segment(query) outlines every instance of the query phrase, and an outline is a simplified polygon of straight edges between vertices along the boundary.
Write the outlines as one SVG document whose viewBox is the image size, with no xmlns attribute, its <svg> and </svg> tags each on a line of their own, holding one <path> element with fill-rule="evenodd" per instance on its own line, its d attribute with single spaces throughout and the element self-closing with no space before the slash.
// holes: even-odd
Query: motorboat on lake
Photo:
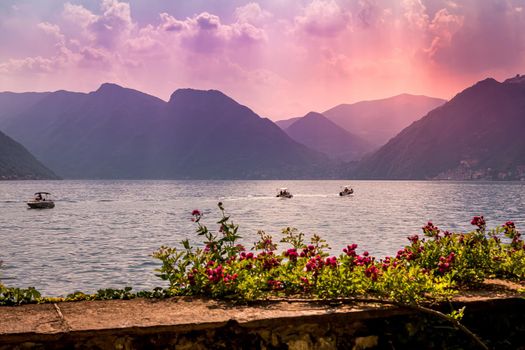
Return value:
<svg viewBox="0 0 525 350">
<path fill-rule="evenodd" d="M 348 196 L 353 194 L 354 192 L 354 190 L 349 186 L 344 186 L 344 187 L 340 193 L 339 191 L 339 195 L 342 196 Z"/>
<path fill-rule="evenodd" d="M 278 192 L 276 196 L 276 197 L 285 198 L 292 198 L 293 196 L 289 191 L 287 188 L 281 188 L 277 190 L 279 191 Z"/>
<path fill-rule="evenodd" d="M 26 202 L 30 209 L 49 209 L 54 208 L 55 205 L 50 193 L 46 192 L 36 192 L 33 198 Z"/>
</svg>

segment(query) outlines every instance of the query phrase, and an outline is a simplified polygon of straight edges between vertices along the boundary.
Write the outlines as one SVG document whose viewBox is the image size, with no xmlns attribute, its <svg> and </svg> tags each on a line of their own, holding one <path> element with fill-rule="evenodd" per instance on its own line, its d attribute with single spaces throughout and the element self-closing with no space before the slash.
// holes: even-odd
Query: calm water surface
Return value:
<svg viewBox="0 0 525 350">
<path fill-rule="evenodd" d="M 337 255 L 346 244 L 357 243 L 361 249 L 380 256 L 391 255 L 406 243 L 406 236 L 419 232 L 428 219 L 445 230 L 471 230 L 470 220 L 473 215 L 484 215 L 491 227 L 513 219 L 521 229 L 525 228 L 525 183 L 509 183 L 385 181 L 352 181 L 355 194 L 350 197 L 339 197 L 338 192 L 345 183 L 338 181 L 24 181 L 20 182 L 0 182 L 0 258 L 3 262 L 0 278 L 4 284 L 11 286 L 34 286 L 48 295 L 59 296 L 78 290 L 93 292 L 100 288 L 132 286 L 138 290 L 164 285 L 153 273 L 160 264 L 150 256 L 161 244 L 176 245 L 186 237 L 196 243 L 195 227 L 191 220 L 191 211 L 197 208 L 204 212 L 203 223 L 214 229 L 220 214 L 216 202 L 222 201 L 235 223 L 240 224 L 240 233 L 246 246 L 251 247 L 261 229 L 278 238 L 283 227 L 290 226 L 298 228 L 308 236 L 317 233 L 327 240 Z M 25 202 L 35 191 L 49 191 L 56 196 L 56 208 L 49 210 L 27 210 Z M 291 199 L 274 198 L 277 187 L 288 187 L 295 196 Z"/>
</svg>

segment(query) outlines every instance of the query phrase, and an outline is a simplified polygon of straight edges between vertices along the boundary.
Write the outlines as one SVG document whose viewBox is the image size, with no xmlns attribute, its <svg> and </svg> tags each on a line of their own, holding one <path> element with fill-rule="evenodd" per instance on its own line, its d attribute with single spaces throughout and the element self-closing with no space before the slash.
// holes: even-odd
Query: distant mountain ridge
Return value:
<svg viewBox="0 0 525 350">
<path fill-rule="evenodd" d="M 446 102 L 442 99 L 418 95 L 403 94 L 383 99 L 357 102 L 352 104 L 341 104 L 321 113 L 329 119 L 346 130 L 362 138 L 377 147 L 381 146 L 407 126 L 425 115 L 430 111 Z"/>
<path fill-rule="evenodd" d="M 285 130 L 295 122 L 302 118 L 303 117 L 293 117 L 295 118 L 291 118 L 283 120 L 275 121 L 275 124 L 278 125 L 281 129 Z"/>
<path fill-rule="evenodd" d="M 192 178 L 199 179 L 230 178 L 234 179 L 297 178 L 334 177 L 331 161 L 325 156 L 293 141 L 270 120 L 261 118 L 248 108 L 239 104 L 219 91 L 211 90 L 207 91 L 184 89 L 175 91 L 168 102 L 138 91 L 107 83 L 89 94 L 60 91 L 49 94 L 39 101 L 7 119 L 4 126 L 7 133 L 22 143 L 47 165 L 65 178 L 126 178 L 179 179 Z"/>
<path fill-rule="evenodd" d="M 303 117 L 297 119 L 284 130 L 294 140 L 310 148 L 323 153 L 336 160 L 347 161 L 357 160 L 364 154 L 372 149 L 372 146 L 364 140 L 343 129 L 328 119 L 322 114 L 314 112 L 310 112 Z"/>
<path fill-rule="evenodd" d="M 453 179 L 457 180 L 486 179 L 514 180 L 525 179 L 525 100 L 525 79 L 518 75 L 501 83 L 491 78 L 481 81 L 459 93 L 450 101 L 428 113 L 425 117 L 413 123 L 373 154 L 360 163 L 353 175 L 360 178 L 373 179 Z"/>
<path fill-rule="evenodd" d="M 43 165 L 20 144 L 13 140 L 2 132 L 0 132 L 0 180 L 28 180 L 51 179 L 58 179 L 57 175 Z"/>
</svg>

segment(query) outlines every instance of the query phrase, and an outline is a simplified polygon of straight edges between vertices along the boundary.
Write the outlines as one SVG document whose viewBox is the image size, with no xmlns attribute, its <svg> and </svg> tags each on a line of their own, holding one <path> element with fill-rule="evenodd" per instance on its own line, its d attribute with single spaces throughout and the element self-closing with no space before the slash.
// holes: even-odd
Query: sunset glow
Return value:
<svg viewBox="0 0 525 350">
<path fill-rule="evenodd" d="M 275 120 L 303 115 L 311 110 L 323 111 L 338 104 L 408 93 L 450 98 L 458 91 L 488 76 L 501 80 L 525 71 L 525 0 L 454 1 L 446 0 L 312 0 L 273 0 L 249 1 L 207 0 L 193 1 L 43 0 L 8 0 L 0 2 L 0 91 L 52 91 L 62 89 L 74 91 L 94 91 L 102 82 L 112 82 L 143 91 L 167 100 L 174 90 L 184 87 L 220 90 L 264 116 Z"/>
</svg>

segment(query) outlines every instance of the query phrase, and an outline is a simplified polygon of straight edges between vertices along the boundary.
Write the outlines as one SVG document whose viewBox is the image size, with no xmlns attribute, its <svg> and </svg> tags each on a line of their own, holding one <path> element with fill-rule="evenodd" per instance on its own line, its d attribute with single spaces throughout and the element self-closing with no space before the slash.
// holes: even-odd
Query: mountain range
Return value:
<svg viewBox="0 0 525 350">
<path fill-rule="evenodd" d="M 525 180 L 525 77 L 518 75 L 501 83 L 488 77 L 459 93 L 448 102 L 423 96 L 401 95 L 386 99 L 337 106 L 322 114 L 313 112 L 303 117 L 277 122 L 280 127 L 216 90 L 178 89 L 167 102 L 138 91 L 107 83 L 91 93 L 60 91 L 48 93 L 0 93 L 0 129 L 5 133 L 0 133 L 0 178 L 56 178 L 55 173 L 65 178 L 104 179 L 302 179 L 312 178 L 411 179 L 478 179 Z M 402 129 L 397 135 L 392 134 L 397 127 Z"/>
<path fill-rule="evenodd" d="M 481 179 L 493 180 L 498 179 L 525 179 L 525 139 L 523 135 L 525 131 L 525 78 L 519 75 L 501 83 L 491 78 L 479 82 L 461 92 L 448 102 L 432 111 L 406 128 L 376 152 L 363 160 L 352 175 L 359 178 L 372 179 L 454 179 L 458 180 Z"/>
<path fill-rule="evenodd" d="M 168 102 L 138 91 L 106 83 L 97 90 L 88 94 L 63 91 L 50 93 L 18 110 L 16 114 L 0 121 L 0 127 L 9 135 L 24 145 L 38 158 L 62 177 L 73 178 L 183 179 L 187 178 L 206 179 L 225 179 L 308 178 L 333 177 L 333 164 L 327 157 L 292 140 L 270 120 L 262 118 L 249 109 L 218 91 L 212 90 L 206 91 L 183 89 L 175 91 Z"/>
</svg>

